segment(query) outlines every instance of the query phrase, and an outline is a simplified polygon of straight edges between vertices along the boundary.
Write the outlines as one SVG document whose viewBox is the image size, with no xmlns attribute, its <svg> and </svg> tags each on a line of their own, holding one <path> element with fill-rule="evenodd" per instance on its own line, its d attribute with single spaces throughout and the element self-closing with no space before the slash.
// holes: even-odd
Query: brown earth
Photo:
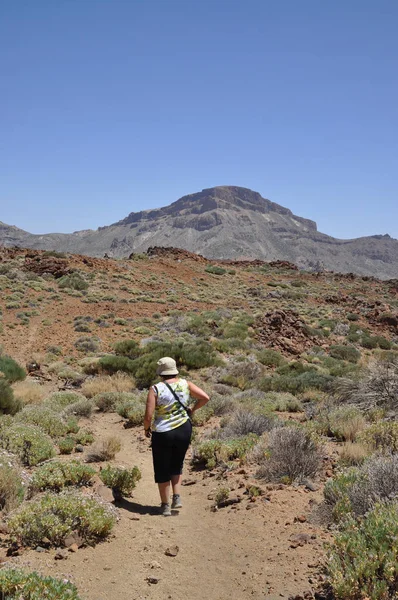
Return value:
<svg viewBox="0 0 398 600">
<path fill-rule="evenodd" d="M 312 492 L 300 487 L 270 486 L 265 495 L 251 502 L 244 489 L 252 481 L 247 467 L 237 475 L 211 477 L 211 473 L 187 469 L 186 481 L 193 484 L 182 487 L 184 507 L 169 518 L 157 514 L 158 500 L 157 488 L 153 481 L 151 457 L 148 440 L 142 436 L 140 429 L 125 429 L 116 414 L 96 415 L 89 423 L 98 439 L 115 434 L 123 440 L 123 447 L 115 462 L 128 466 L 139 465 L 143 479 L 138 483 L 133 498 L 124 500 L 118 505 L 119 521 L 110 540 L 91 548 L 81 548 L 75 553 L 69 552 L 65 560 L 55 560 L 56 549 L 40 553 L 32 549 L 11 561 L 15 564 L 73 581 L 84 600 L 139 600 L 144 599 L 203 600 L 228 600 L 235 598 L 273 599 L 302 594 L 314 587 L 324 554 L 323 545 L 330 535 L 308 521 L 314 505 L 321 500 L 321 492 Z M 209 499 L 220 485 L 227 485 L 232 490 L 231 497 L 242 498 L 238 504 L 212 512 L 213 501 Z M 108 501 L 112 500 L 110 490 L 99 485 L 97 492 Z M 179 549 L 176 557 L 165 555 L 166 550 L 175 546 Z"/>
<path fill-rule="evenodd" d="M 23 364 L 36 359 L 44 365 L 35 375 L 45 379 L 47 388 L 63 385 L 46 370 L 46 353 L 51 345 L 63 349 L 59 360 L 83 358 L 73 345 L 82 334 L 74 329 L 74 318 L 90 317 L 90 336 L 99 336 L 101 352 L 111 352 L 115 341 L 132 338 L 138 341 L 155 335 L 161 338 L 168 316 L 200 313 L 207 310 L 239 311 L 254 317 L 251 335 L 256 348 L 278 348 L 292 358 L 318 344 L 326 351 L 331 344 L 346 344 L 346 338 L 331 330 L 328 337 L 311 338 L 305 326 L 316 327 L 320 318 L 334 319 L 338 323 L 346 322 L 350 313 L 357 316 L 356 327 L 397 341 L 396 282 L 382 282 L 373 278 L 329 273 L 301 273 L 285 265 L 272 266 L 262 263 L 230 264 L 192 257 L 184 251 L 162 249 L 159 255 L 139 256 L 120 261 L 71 255 L 64 258 L 44 256 L 41 252 L 0 248 L 0 307 L 2 314 L 0 325 L 0 342 L 6 352 Z M 168 520 L 154 513 L 159 500 L 153 478 L 148 442 L 137 429 L 126 430 L 117 416 L 96 414 L 90 423 L 97 438 L 115 434 L 121 437 L 124 446 L 115 462 L 129 466 L 138 465 L 144 474 L 131 501 L 125 501 L 118 507 L 120 519 L 109 542 L 67 554 L 67 560 L 54 561 L 55 551 L 40 553 L 32 550 L 15 559 L 17 563 L 74 580 L 83 599 L 90 600 L 151 598 L 155 600 L 255 598 L 268 600 L 302 594 L 316 585 L 328 531 L 314 524 L 310 515 L 322 497 L 322 486 L 316 492 L 290 486 L 264 486 L 264 495 L 252 502 L 244 491 L 252 480 L 249 466 L 237 474 L 215 474 L 198 471 L 187 472 L 187 477 L 194 485 L 184 487 L 184 508 Z M 62 267 L 62 273 L 80 271 L 90 283 L 87 295 L 73 295 L 58 288 L 56 277 Z M 239 503 L 212 512 L 214 490 L 228 484 L 233 498 L 242 497 Z M 22 286 L 31 272 L 43 274 L 39 288 Z M 227 273 L 221 277 L 205 271 L 206 264 L 226 265 Z M 19 319 L 18 313 L 32 309 L 36 311 L 25 326 Z M 24 293 L 18 308 L 6 306 L 22 288 Z M 105 329 L 95 322 L 106 314 L 113 314 Z M 165 556 L 166 548 L 178 545 L 179 551 L 176 557 Z M 111 501 L 110 493 L 101 488 L 97 491 Z M 361 349 L 363 361 L 370 355 L 369 350 Z M 116 324 L 114 317 L 127 321 L 124 325 Z M 8 266 L 14 272 L 11 278 L 6 277 Z M 325 464 L 323 481 L 331 466 Z M 149 583 L 148 578 L 159 579 L 159 583 Z M 303 532 L 304 538 L 291 538 Z"/>
<path fill-rule="evenodd" d="M 131 328 L 157 313 L 162 317 L 171 311 L 194 312 L 224 308 L 243 311 L 258 316 L 258 337 L 260 341 L 264 331 L 268 329 L 267 314 L 282 309 L 289 316 L 291 311 L 299 313 L 301 321 L 308 325 L 320 310 L 326 310 L 339 320 L 349 313 L 358 315 L 358 329 L 365 327 L 377 335 L 397 336 L 397 308 L 388 303 L 396 296 L 389 283 L 373 279 L 329 273 L 304 274 L 290 268 L 284 269 L 267 265 L 267 271 L 262 273 L 257 262 L 234 263 L 234 271 L 221 277 L 205 271 L 205 264 L 228 264 L 221 261 L 193 258 L 185 251 L 162 249 L 160 255 L 146 257 L 142 260 L 121 260 L 90 258 L 80 255 L 67 255 L 66 260 L 47 257 L 40 251 L 0 248 L 0 265 L 19 262 L 21 271 L 39 269 L 43 275 L 42 264 L 48 268 L 47 273 L 69 272 L 78 271 L 89 277 L 93 274 L 101 276 L 109 291 L 93 303 L 84 303 L 86 298 L 74 297 L 57 288 L 56 280 L 49 285 L 53 293 L 29 289 L 29 301 L 36 303 L 41 298 L 40 315 L 32 316 L 28 327 L 20 325 L 16 316 L 21 308 L 5 309 L 7 294 L 3 292 L 0 297 L 0 307 L 3 311 L 4 332 L 0 336 L 0 341 L 8 353 L 23 362 L 30 361 L 33 354 L 44 353 L 49 345 L 60 345 L 65 354 L 77 355 L 73 342 L 81 335 L 74 331 L 73 320 L 82 315 L 95 319 L 106 313 L 113 313 L 119 318 L 131 320 Z M 312 345 L 312 341 L 301 334 L 299 341 L 287 317 L 286 350 L 293 355 Z M 92 333 L 100 338 L 102 351 L 108 351 L 123 331 L 113 323 L 110 328 L 97 328 L 94 324 Z M 301 283 L 308 292 L 303 298 L 290 298 L 282 287 L 267 287 L 287 284 Z M 322 346 L 342 342 L 342 337 L 331 335 L 328 339 L 317 340 Z M 104 284 L 93 283 L 95 293 L 100 292 Z M 383 322 L 383 313 L 392 314 L 392 320 Z M 264 345 L 269 343 L 270 333 L 263 338 Z M 134 332 L 133 337 L 139 339 L 146 336 Z M 389 298 L 382 303 L 379 298 Z M 12 328 L 12 336 L 7 332 Z"/>
</svg>

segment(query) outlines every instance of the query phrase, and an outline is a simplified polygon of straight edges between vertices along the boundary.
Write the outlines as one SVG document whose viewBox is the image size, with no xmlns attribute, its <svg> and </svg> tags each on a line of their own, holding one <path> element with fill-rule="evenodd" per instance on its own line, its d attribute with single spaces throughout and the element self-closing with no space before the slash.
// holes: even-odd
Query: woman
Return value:
<svg viewBox="0 0 398 600">
<path fill-rule="evenodd" d="M 145 435 L 152 438 L 152 451 L 155 477 L 155 481 L 158 485 L 161 499 L 161 511 L 164 516 L 171 516 L 171 508 L 177 509 L 182 507 L 180 492 L 183 462 L 191 440 L 192 430 L 191 418 L 194 412 L 206 404 L 209 400 L 209 396 L 200 388 L 187 380 L 179 378 L 175 360 L 169 357 L 163 357 L 157 363 L 157 374 L 162 377 L 162 381 L 151 387 L 148 393 L 144 423 Z M 153 434 L 151 431 L 151 427 L 153 415 L 155 416 Z M 170 485 L 173 493 L 171 507 L 170 504 Z M 191 397 L 197 401 L 189 407 Z"/>
</svg>

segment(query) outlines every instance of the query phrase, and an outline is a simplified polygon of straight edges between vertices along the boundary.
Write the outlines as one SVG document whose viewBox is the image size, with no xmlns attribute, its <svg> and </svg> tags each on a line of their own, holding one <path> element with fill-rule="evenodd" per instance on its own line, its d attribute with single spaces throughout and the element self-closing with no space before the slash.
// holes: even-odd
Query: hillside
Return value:
<svg viewBox="0 0 398 600">
<path fill-rule="evenodd" d="M 265 199 L 261 195 L 246 188 L 223 186 L 203 190 L 202 192 L 185 196 L 168 206 L 162 208 L 132 213 L 121 221 L 94 231 L 82 231 L 71 234 L 55 234 L 33 235 L 16 228 L 0 223 L 0 242 L 7 246 L 15 246 L 38 249 L 63 251 L 101 257 L 105 254 L 112 257 L 125 257 L 133 253 L 142 253 L 152 246 L 170 246 L 182 248 L 215 259 L 242 259 L 285 260 L 295 263 L 302 269 L 315 271 L 324 269 L 345 273 L 354 272 L 361 275 L 371 275 L 383 279 L 398 277 L 398 241 L 387 235 L 378 235 L 349 240 L 340 240 L 318 232 L 315 222 L 295 215 L 288 209 Z"/>
<path fill-rule="evenodd" d="M 57 578 L 56 586 L 78 586 L 49 597 L 55 600 L 97 600 L 134 598 L 212 600 L 244 599 L 334 600 L 372 597 L 371 586 L 385 580 L 397 586 L 398 570 L 377 562 L 390 545 L 383 537 L 383 525 L 395 541 L 397 522 L 393 501 L 383 509 L 391 512 L 377 519 L 377 535 L 368 534 L 361 553 L 364 561 L 351 565 L 345 540 L 345 515 L 357 516 L 372 508 L 373 499 L 395 499 L 398 489 L 396 474 L 398 374 L 398 282 L 331 273 L 304 273 L 288 263 L 213 261 L 179 249 L 153 248 L 150 253 L 117 260 L 30 250 L 0 248 L 0 407 L 5 414 L 0 417 L 0 591 L 6 590 L 2 576 L 11 566 Z M 159 353 L 175 356 L 182 374 L 206 389 L 212 400 L 195 415 L 195 436 L 185 467 L 184 507 L 167 520 L 159 514 L 148 441 L 142 434 L 144 403 Z M 112 530 L 97 539 L 89 538 L 79 520 L 54 523 L 54 516 L 36 508 L 41 501 L 73 510 L 72 499 L 96 505 L 95 533 L 103 526 L 101 510 L 111 519 Z M 133 492 L 117 502 L 101 478 L 108 464 L 115 468 L 139 468 L 142 476 Z M 370 469 L 372 488 L 349 487 L 365 467 Z M 68 465 L 74 472 L 70 481 L 58 473 Z M 331 542 L 334 562 L 327 559 L 325 543 Z M 72 488 L 85 468 L 88 477 Z M 23 593 L 21 583 L 16 588 L 19 598 Z M 22 477 L 24 491 L 16 485 Z"/>
</svg>

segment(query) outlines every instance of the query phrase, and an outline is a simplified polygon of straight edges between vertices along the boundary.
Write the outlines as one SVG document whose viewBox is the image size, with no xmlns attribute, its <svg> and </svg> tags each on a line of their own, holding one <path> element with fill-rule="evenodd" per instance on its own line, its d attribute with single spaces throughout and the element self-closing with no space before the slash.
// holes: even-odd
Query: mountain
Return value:
<svg viewBox="0 0 398 600">
<path fill-rule="evenodd" d="M 7 246 L 17 246 L 38 249 L 63 251 L 96 256 L 120 257 L 145 251 L 151 246 L 172 246 L 186 249 L 213 259 L 243 259 L 258 258 L 266 260 L 287 260 L 296 264 L 303 269 L 315 270 L 322 269 L 370 275 L 385 279 L 398 277 L 398 241 L 387 235 L 378 235 L 347 240 L 340 240 L 319 232 L 314 221 L 294 215 L 290 210 L 264 198 L 258 193 L 245 188 L 230 186 L 221 186 L 203 190 L 183 197 L 168 206 L 129 214 L 126 218 L 111 225 L 94 230 L 79 231 L 71 234 L 54 234 L 34 235 L 0 222 L 0 242 Z"/>
</svg>

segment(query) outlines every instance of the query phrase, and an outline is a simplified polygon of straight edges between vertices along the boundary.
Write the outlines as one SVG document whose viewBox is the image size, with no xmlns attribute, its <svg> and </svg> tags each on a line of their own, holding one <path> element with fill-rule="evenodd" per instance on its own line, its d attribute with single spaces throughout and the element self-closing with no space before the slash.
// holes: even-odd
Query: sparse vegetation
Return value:
<svg viewBox="0 0 398 600">
<path fill-rule="evenodd" d="M 100 258 L 89 267 L 81 257 L 65 256 L 62 268 L 71 269 L 61 278 L 28 272 L 25 250 L 12 250 L 17 258 L 0 257 L 0 329 L 4 351 L 0 349 L 0 442 L 6 458 L 0 465 L 0 508 L 9 520 L 27 510 L 11 535 L 19 544 L 48 545 L 47 530 L 51 544 L 63 546 L 64 509 L 74 518 L 73 527 L 84 518 L 82 506 L 70 507 L 69 498 L 91 499 L 87 490 L 71 489 L 89 486 L 94 469 L 86 461 L 99 461 L 96 471 L 117 499 L 130 495 L 139 477 L 138 469 L 122 468 L 118 463 L 120 446 L 119 431 L 132 424 L 140 429 L 127 432 L 133 439 L 141 434 L 147 388 L 157 380 L 156 363 L 161 356 L 174 356 L 181 374 L 206 389 L 212 400 L 194 415 L 193 468 L 213 470 L 202 479 L 209 488 L 209 501 L 237 508 L 268 506 L 268 489 L 278 508 L 280 499 L 294 511 L 297 484 L 323 486 L 327 476 L 322 517 L 334 513 L 328 536 L 337 538 L 328 578 L 334 598 L 388 600 L 397 589 L 394 570 L 388 571 L 388 589 L 384 587 L 393 543 L 384 525 L 391 517 L 380 513 L 365 535 L 365 522 L 381 503 L 390 512 L 398 494 L 396 481 L 398 376 L 397 313 L 395 283 L 333 274 L 290 271 L 283 266 L 237 264 L 233 270 L 186 258 L 182 262 L 163 260 L 160 271 L 157 258 L 145 256 L 145 270 L 137 261 L 110 260 L 99 270 Z M 63 498 L 64 508 L 55 507 L 52 497 Z M 254 472 L 268 485 L 257 485 L 252 478 Z M 21 584 L 19 595 L 26 594 L 30 584 Z M 33 599 L 46 597 L 41 587 Z M 95 441 L 88 422 L 100 436 Z M 34 542 L 24 542 L 24 529 Z M 229 502 L 229 488 L 237 494 Z M 64 600 L 63 589 L 55 598 Z M 18 347 L 18 354 L 5 355 Z M 338 537 L 346 533 L 344 544 Z M 85 429 L 78 428 L 84 418 Z"/>
<path fill-rule="evenodd" d="M 115 522 L 115 518 L 112 512 L 106 507 L 93 498 L 81 496 L 74 492 L 67 491 L 56 494 L 48 492 L 22 505 L 11 517 L 8 522 L 11 536 L 22 544 L 33 546 L 40 544 L 44 538 L 48 539 L 52 545 L 57 546 L 61 545 L 65 537 L 76 530 L 85 543 L 93 544 L 106 537 L 110 532 Z"/>
</svg>

